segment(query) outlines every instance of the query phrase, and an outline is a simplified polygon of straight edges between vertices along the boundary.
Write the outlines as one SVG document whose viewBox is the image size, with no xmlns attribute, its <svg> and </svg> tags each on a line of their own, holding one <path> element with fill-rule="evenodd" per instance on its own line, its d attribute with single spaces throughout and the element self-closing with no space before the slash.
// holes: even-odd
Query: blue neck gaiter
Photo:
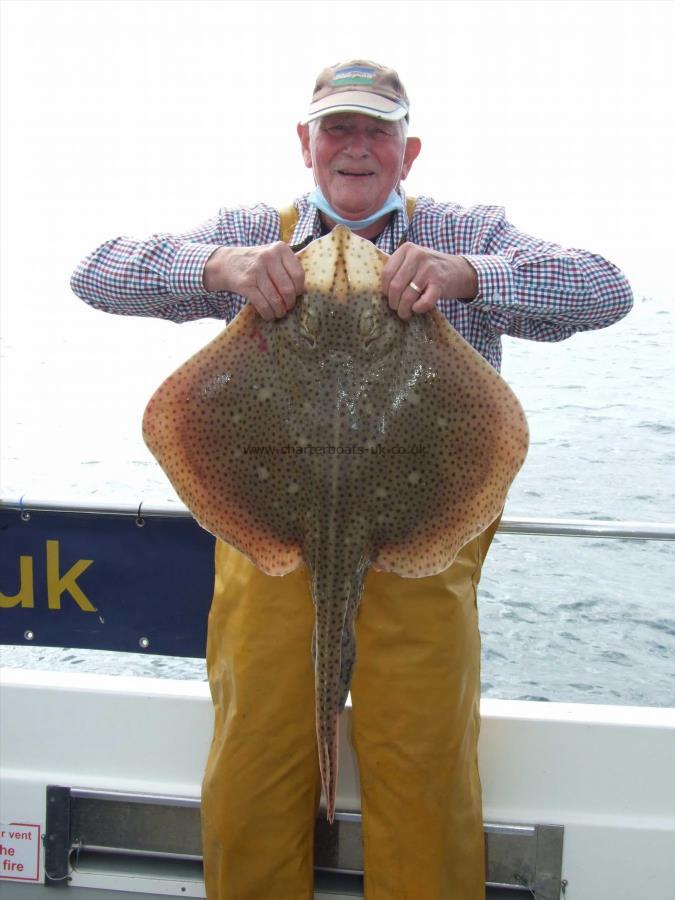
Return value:
<svg viewBox="0 0 675 900">
<path fill-rule="evenodd" d="M 314 190 L 308 197 L 308 203 L 314 206 L 329 217 L 333 221 L 338 224 L 344 225 L 355 231 L 363 229 L 371 225 L 388 213 L 403 209 L 403 201 L 399 195 L 392 191 L 382 207 L 376 212 L 363 220 L 353 220 L 342 217 L 332 208 L 319 187 Z"/>
</svg>

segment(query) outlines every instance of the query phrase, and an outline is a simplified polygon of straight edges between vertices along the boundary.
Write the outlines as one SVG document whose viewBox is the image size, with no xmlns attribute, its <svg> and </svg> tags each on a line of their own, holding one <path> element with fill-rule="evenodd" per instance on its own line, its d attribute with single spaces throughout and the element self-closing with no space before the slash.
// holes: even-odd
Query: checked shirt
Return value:
<svg viewBox="0 0 675 900">
<path fill-rule="evenodd" d="M 560 341 L 577 332 L 606 327 L 623 317 L 632 306 L 632 295 L 627 280 L 616 267 L 598 255 L 545 242 L 518 231 L 507 221 L 503 208 L 479 205 L 467 208 L 420 195 L 410 222 L 405 209 L 395 214 L 374 244 L 390 255 L 404 240 L 439 251 L 464 256 L 477 271 L 479 292 L 473 301 L 442 298 L 437 305 L 454 328 L 498 370 L 501 366 L 501 335 L 541 341 Z M 158 317 L 181 322 L 207 317 L 231 320 L 244 305 L 244 297 L 228 292 L 206 293 L 203 284 L 203 269 L 210 255 L 221 246 L 253 246 L 279 241 L 279 213 L 274 207 L 260 204 L 250 208 L 224 209 L 202 225 L 184 234 L 157 234 L 142 242 L 122 236 L 104 243 L 78 266 L 71 279 L 72 290 L 89 305 L 109 313 Z M 291 245 L 296 249 L 323 234 L 318 211 L 307 203 L 306 195 L 295 201 L 299 214 Z"/>
</svg>

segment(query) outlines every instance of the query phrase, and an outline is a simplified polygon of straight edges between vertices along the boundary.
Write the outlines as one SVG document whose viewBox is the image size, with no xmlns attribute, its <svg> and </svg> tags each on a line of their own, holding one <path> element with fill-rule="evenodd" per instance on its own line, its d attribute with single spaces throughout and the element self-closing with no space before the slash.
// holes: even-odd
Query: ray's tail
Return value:
<svg viewBox="0 0 675 900">
<path fill-rule="evenodd" d="M 336 712 L 332 721 L 329 735 L 325 736 L 320 733 L 321 729 L 317 721 L 317 737 L 319 752 L 319 763 L 321 775 L 322 786 L 326 804 L 327 820 L 332 824 L 334 820 L 338 769 L 338 758 L 339 720 Z"/>
<path fill-rule="evenodd" d="M 305 556 L 310 572 L 310 587 L 316 611 L 316 618 L 313 645 L 315 683 L 316 729 L 320 772 L 328 821 L 334 821 L 338 768 L 339 715 L 344 707 L 351 679 L 355 656 L 354 621 L 362 592 L 367 560 L 359 551 L 355 552 L 353 558 L 347 558 L 343 547 L 337 548 L 333 554 L 327 554 L 325 547 L 335 542 L 334 534 L 322 534 L 318 527 L 315 533 L 323 538 L 323 544 L 306 548 Z"/>
<path fill-rule="evenodd" d="M 355 657 L 355 643 L 353 625 L 354 610 L 347 604 L 346 610 L 336 607 L 324 616 L 319 616 L 313 646 L 315 669 L 316 729 L 322 785 L 326 804 L 328 822 L 332 823 L 334 818 L 339 756 L 339 717 L 345 705 L 350 686 Z"/>
<path fill-rule="evenodd" d="M 334 818 L 338 768 L 338 753 L 339 721 L 341 690 L 341 634 L 344 613 L 336 607 L 325 617 L 321 616 L 317 622 L 316 639 L 314 643 L 315 667 L 316 732 L 322 785 L 326 805 L 328 821 L 332 823 Z"/>
</svg>

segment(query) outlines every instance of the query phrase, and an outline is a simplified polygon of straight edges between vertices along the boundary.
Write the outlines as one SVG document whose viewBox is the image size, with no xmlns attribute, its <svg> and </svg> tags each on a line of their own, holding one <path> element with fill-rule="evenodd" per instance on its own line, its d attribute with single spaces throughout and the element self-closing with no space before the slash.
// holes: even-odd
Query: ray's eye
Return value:
<svg viewBox="0 0 675 900">
<path fill-rule="evenodd" d="M 320 321 L 318 313 L 316 309 L 312 307 L 305 307 L 300 316 L 299 323 L 300 329 L 300 334 L 311 346 L 315 346 L 320 326 Z"/>
<path fill-rule="evenodd" d="M 359 322 L 359 333 L 364 339 L 365 346 L 368 346 L 371 342 L 377 338 L 380 332 L 379 323 L 377 318 L 373 310 L 365 310 L 360 317 Z"/>
</svg>

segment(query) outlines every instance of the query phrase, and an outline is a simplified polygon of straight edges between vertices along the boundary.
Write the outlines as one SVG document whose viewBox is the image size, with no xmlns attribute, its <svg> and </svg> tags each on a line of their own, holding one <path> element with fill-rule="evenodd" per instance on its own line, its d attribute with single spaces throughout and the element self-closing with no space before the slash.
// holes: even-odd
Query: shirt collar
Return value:
<svg viewBox="0 0 675 900">
<path fill-rule="evenodd" d="M 312 241 L 321 237 L 322 233 L 319 211 L 307 202 L 308 193 L 295 200 L 298 211 L 298 221 L 294 230 L 290 245 L 294 251 L 301 249 Z M 406 198 L 403 189 L 399 186 L 398 191 L 403 201 L 403 209 L 394 213 L 384 229 L 376 239 L 375 244 L 377 248 L 391 255 L 405 239 L 409 228 L 409 222 L 406 206 Z"/>
</svg>

